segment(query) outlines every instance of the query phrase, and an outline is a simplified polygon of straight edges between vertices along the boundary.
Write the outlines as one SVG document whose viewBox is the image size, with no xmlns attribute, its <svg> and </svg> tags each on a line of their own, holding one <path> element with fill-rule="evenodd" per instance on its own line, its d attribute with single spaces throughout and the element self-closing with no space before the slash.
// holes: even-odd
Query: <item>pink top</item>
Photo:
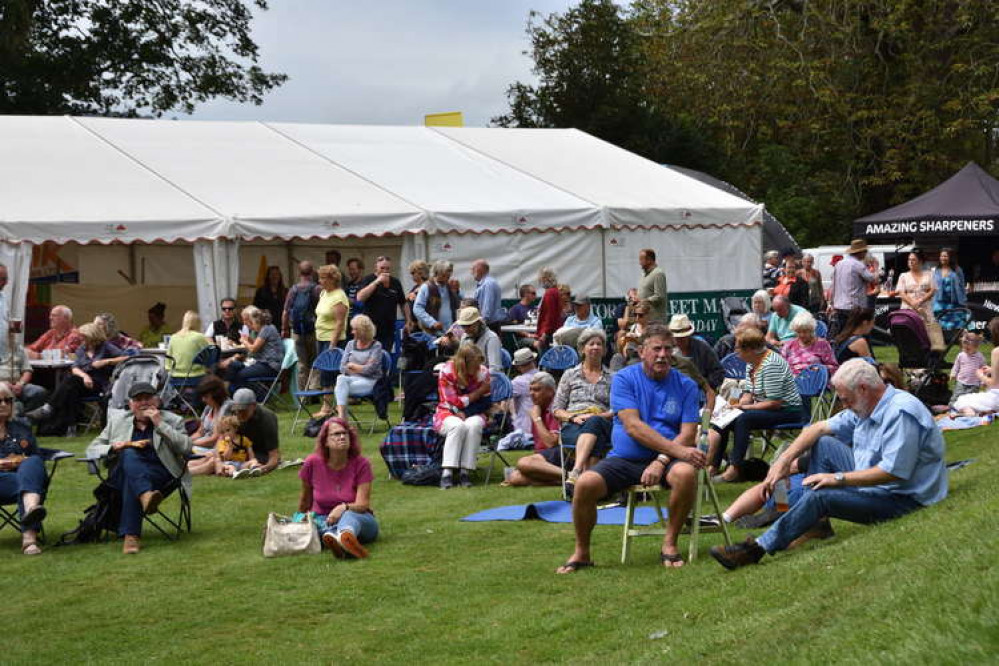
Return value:
<svg viewBox="0 0 999 666">
<path fill-rule="evenodd" d="M 815 364 L 821 364 L 826 366 L 830 376 L 838 369 L 838 364 L 830 344 L 826 339 L 816 337 L 808 347 L 802 345 L 799 339 L 795 337 L 785 342 L 781 349 L 781 353 L 790 367 L 793 374 L 797 375 L 808 366 Z"/>
<path fill-rule="evenodd" d="M 477 376 L 463 388 L 458 386 L 458 380 L 454 370 L 452 361 L 448 361 L 441 370 L 438 383 L 439 395 L 439 402 L 434 415 L 434 428 L 439 431 L 446 417 L 455 415 L 455 411 L 464 411 L 469 403 L 468 394 L 476 390 L 485 380 L 489 372 L 487 367 L 481 366 Z"/>
<path fill-rule="evenodd" d="M 357 489 L 359 485 L 372 482 L 373 478 L 370 462 L 364 456 L 357 456 L 348 459 L 347 465 L 342 470 L 332 470 L 319 454 L 313 453 L 306 458 L 299 474 L 300 479 L 310 484 L 312 491 L 312 510 L 318 515 L 326 516 L 337 505 L 345 502 L 350 503 L 356 500 Z"/>
<path fill-rule="evenodd" d="M 951 373 L 951 377 L 964 384 L 974 386 L 980 386 L 981 382 L 977 374 L 977 370 L 986 364 L 984 356 L 980 351 L 970 355 L 962 350 L 956 357 Z"/>
<path fill-rule="evenodd" d="M 552 412 L 550 407 L 541 416 L 542 421 L 548 431 L 554 433 L 559 433 L 561 424 Z M 538 431 L 537 424 L 532 421 L 531 430 L 532 428 L 533 445 L 535 451 L 541 451 L 546 448 L 542 442 Z"/>
</svg>

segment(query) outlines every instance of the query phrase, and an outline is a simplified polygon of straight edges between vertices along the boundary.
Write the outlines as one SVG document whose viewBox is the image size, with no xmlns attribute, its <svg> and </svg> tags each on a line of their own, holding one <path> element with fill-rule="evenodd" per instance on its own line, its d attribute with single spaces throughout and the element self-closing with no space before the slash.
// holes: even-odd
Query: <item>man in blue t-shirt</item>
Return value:
<svg viewBox="0 0 999 666">
<path fill-rule="evenodd" d="M 696 430 L 699 419 L 699 391 L 694 381 L 672 369 L 673 335 L 664 325 L 652 325 L 647 328 L 639 351 L 641 362 L 624 368 L 613 377 L 611 388 L 611 410 L 615 413 L 611 438 L 612 448 L 607 457 L 581 476 L 576 484 L 573 500 L 573 519 L 576 537 L 575 552 L 556 573 L 571 573 L 593 564 L 590 555 L 590 536 L 596 521 L 597 503 L 605 497 L 639 483 L 650 485 L 666 482 L 670 489 L 669 522 L 661 553 L 662 564 L 668 567 L 684 566 L 677 545 L 677 539 L 696 496 L 696 470 L 706 466 L 706 455 L 695 447 Z"/>
</svg>

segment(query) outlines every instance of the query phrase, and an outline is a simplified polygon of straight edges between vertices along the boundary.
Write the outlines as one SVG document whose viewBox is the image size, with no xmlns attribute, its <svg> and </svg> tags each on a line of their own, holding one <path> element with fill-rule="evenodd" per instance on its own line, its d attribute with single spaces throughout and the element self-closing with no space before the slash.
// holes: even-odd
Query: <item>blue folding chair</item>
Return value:
<svg viewBox="0 0 999 666">
<path fill-rule="evenodd" d="M 194 416 L 198 416 L 198 411 L 185 394 L 185 392 L 196 388 L 205 375 L 190 376 L 194 366 L 200 365 L 208 371 L 218 364 L 221 352 L 220 348 L 214 345 L 208 345 L 200 350 L 193 359 L 189 367 L 180 372 L 176 366 L 171 370 L 170 385 L 175 389 L 180 400 Z"/>
<path fill-rule="evenodd" d="M 763 437 L 765 442 L 764 457 L 770 449 L 778 449 L 769 434 L 770 430 L 779 432 L 798 431 L 812 424 L 815 420 L 816 414 L 820 414 L 822 410 L 813 408 L 812 400 L 822 400 L 827 388 L 829 376 L 826 366 L 819 364 L 813 364 L 802 370 L 795 378 L 795 383 L 802 400 L 802 408 L 801 419 L 796 422 L 778 425 L 764 431 Z"/>
<path fill-rule="evenodd" d="M 828 324 L 821 320 L 816 320 L 815 331 L 815 335 L 820 338 L 827 338 L 829 330 Z"/>
<path fill-rule="evenodd" d="M 579 364 L 578 354 L 573 348 L 565 345 L 556 345 L 549 348 L 542 356 L 539 362 L 539 368 L 546 371 L 559 374 Z"/>
<path fill-rule="evenodd" d="M 382 353 L 381 358 L 381 362 L 383 377 L 391 379 L 392 362 L 389 354 Z M 374 389 L 368 393 L 363 395 L 351 395 L 350 399 L 357 399 L 363 402 L 371 402 L 374 408 Z M 382 420 L 378 415 L 375 410 L 369 425 L 368 435 L 373 433 L 375 424 Z M 361 423 L 348 407 L 348 416 L 360 429 Z M 389 430 L 393 427 L 388 417 L 388 407 L 386 407 L 386 416 L 384 420 Z"/>
<path fill-rule="evenodd" d="M 327 388 L 298 390 L 298 375 L 299 370 L 296 364 L 292 382 L 292 396 L 298 406 L 291 427 L 291 432 L 294 433 L 296 427 L 302 411 L 306 411 L 307 415 L 312 419 L 313 415 L 306 402 L 310 399 L 335 394 L 332 387 Z M 343 352 L 341 348 L 324 349 L 317 357 L 313 363 L 306 386 L 310 386 L 316 373 L 326 372 L 331 373 L 339 373 Z"/>
<path fill-rule="evenodd" d="M 738 380 L 745 379 L 746 375 L 746 369 L 747 365 L 745 361 L 740 358 L 737 354 L 733 352 L 725 356 L 721 361 L 722 368 L 724 369 L 726 378 L 736 379 Z"/>
<path fill-rule="evenodd" d="M 479 455 L 489 455 L 488 465 L 484 481 L 484 485 L 488 484 L 497 457 L 505 467 L 512 466 L 497 448 L 499 441 L 504 434 L 509 416 L 509 410 L 504 410 L 497 422 L 491 419 L 484 430 Z M 506 375 L 494 371 L 490 373 L 491 381 L 490 402 L 495 405 L 511 399 L 513 395 L 512 383 Z"/>
<path fill-rule="evenodd" d="M 508 377 L 512 369 L 512 358 L 509 352 L 504 348 L 500 348 L 501 362 L 501 366 Z"/>
</svg>

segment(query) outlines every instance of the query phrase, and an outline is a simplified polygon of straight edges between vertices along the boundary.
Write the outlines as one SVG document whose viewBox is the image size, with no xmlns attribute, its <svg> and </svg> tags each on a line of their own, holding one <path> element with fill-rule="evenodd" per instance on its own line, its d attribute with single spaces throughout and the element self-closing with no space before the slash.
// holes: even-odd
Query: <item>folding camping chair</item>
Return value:
<svg viewBox="0 0 999 666">
<path fill-rule="evenodd" d="M 38 447 L 38 454 L 44 461 L 46 481 L 46 488 L 50 488 L 52 479 L 57 469 L 59 461 L 65 459 L 74 457 L 72 453 L 63 450 Z M 18 513 L 17 500 L 9 504 L 0 504 L 0 531 L 9 526 L 18 531 L 22 531 L 22 525 Z M 44 542 L 44 532 L 39 537 Z"/>
<path fill-rule="evenodd" d="M 293 368 L 297 365 L 298 359 L 294 341 L 290 339 L 283 339 L 284 353 L 281 366 L 277 374 L 273 376 L 266 376 L 258 377 L 248 380 L 248 384 L 258 386 L 261 388 L 267 388 L 263 399 L 258 402 L 261 404 L 266 404 L 272 395 L 279 396 L 280 392 L 280 383 L 287 376 L 291 374 Z"/>
<path fill-rule="evenodd" d="M 623 532 L 621 563 L 625 564 L 629 556 L 631 541 L 635 537 L 654 536 L 664 536 L 668 525 L 667 518 L 663 512 L 660 494 L 667 490 L 661 486 L 634 485 L 627 490 L 626 514 Z M 701 532 L 721 532 L 727 546 L 732 543 L 726 524 L 722 518 L 722 509 L 716 492 L 705 467 L 697 471 L 696 498 L 686 526 L 681 533 L 690 535 L 688 550 L 688 562 L 695 562 L 698 553 L 699 537 Z M 634 527 L 634 515 L 636 507 L 643 499 L 654 504 L 658 517 L 658 527 L 638 529 Z M 698 447 L 706 454 L 708 449 L 707 437 L 710 426 L 711 410 L 704 409 L 701 413 L 701 422 L 698 428 Z M 711 503 L 715 514 L 710 524 L 701 525 L 701 512 L 702 500 L 706 496 Z"/>
<path fill-rule="evenodd" d="M 327 388 L 298 390 L 298 374 L 300 370 L 296 363 L 293 374 L 291 394 L 298 406 L 289 432 L 294 433 L 302 411 L 304 410 L 310 418 L 314 417 L 307 404 L 310 399 L 334 394 L 333 387 Z M 316 373 L 339 373 L 343 352 L 340 348 L 327 348 L 320 353 L 315 360 L 310 370 L 306 387 L 311 385 Z"/>
<path fill-rule="evenodd" d="M 507 422 L 509 418 L 509 409 L 504 409 L 497 424 L 492 420 L 488 423 L 483 433 L 482 444 L 479 451 L 479 455 L 488 455 L 489 457 L 487 469 L 483 485 L 488 484 L 497 457 L 505 467 L 513 466 L 509 462 L 497 448 L 499 441 L 505 433 Z M 493 405 L 512 399 L 513 393 L 512 383 L 506 375 L 493 371 L 491 375 L 491 388 L 490 399 Z"/>
<path fill-rule="evenodd" d="M 782 433 L 799 431 L 815 422 L 817 416 L 823 414 L 829 377 L 827 366 L 819 364 L 813 364 L 802 370 L 795 378 L 795 383 L 802 400 L 802 415 L 799 421 L 792 423 L 778 425 L 763 431 L 764 446 L 763 457 L 766 458 L 767 452 L 778 448 L 774 442 L 771 433 Z M 818 401 L 818 406 L 813 406 L 813 401 Z"/>
</svg>

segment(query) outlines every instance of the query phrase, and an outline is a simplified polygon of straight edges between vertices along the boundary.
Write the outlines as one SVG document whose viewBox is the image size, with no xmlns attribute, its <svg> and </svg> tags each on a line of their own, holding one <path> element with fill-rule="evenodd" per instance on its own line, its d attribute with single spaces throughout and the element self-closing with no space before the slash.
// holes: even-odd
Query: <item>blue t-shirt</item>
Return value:
<svg viewBox="0 0 999 666">
<path fill-rule="evenodd" d="M 612 378 L 611 393 L 611 409 L 614 413 L 612 436 L 612 449 L 608 455 L 639 461 L 652 461 L 659 453 L 642 445 L 628 435 L 618 415 L 621 410 L 637 409 L 642 420 L 664 437 L 671 440 L 677 436 L 683 423 L 699 423 L 699 392 L 696 382 L 673 368 L 664 380 L 656 381 L 645 375 L 643 363 L 636 363 L 621 370 Z"/>
</svg>

